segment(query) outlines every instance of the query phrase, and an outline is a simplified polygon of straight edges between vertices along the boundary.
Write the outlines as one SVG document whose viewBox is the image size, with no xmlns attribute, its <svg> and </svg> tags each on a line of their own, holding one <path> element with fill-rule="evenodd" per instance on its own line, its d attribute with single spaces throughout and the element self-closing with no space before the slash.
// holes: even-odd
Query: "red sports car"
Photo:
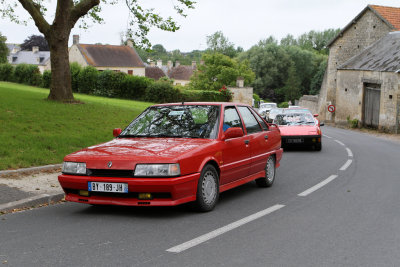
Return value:
<svg viewBox="0 0 400 267">
<path fill-rule="evenodd" d="M 322 148 L 322 141 L 321 139 L 322 135 L 320 127 L 324 125 L 324 123 L 320 123 L 311 113 L 287 113 L 285 110 L 285 113 L 276 115 L 274 123 L 278 125 L 280 129 L 282 138 L 282 147 L 297 146 L 310 146 L 319 152 Z"/>
<path fill-rule="evenodd" d="M 217 202 L 219 193 L 253 180 L 261 187 L 268 187 L 273 184 L 275 177 L 275 168 L 279 166 L 282 155 L 280 130 L 276 125 L 268 124 L 249 105 L 229 103 L 177 103 L 151 106 L 141 114 L 124 130 L 114 129 L 115 139 L 106 143 L 96 145 L 68 155 L 64 159 L 62 173 L 58 178 L 68 201 L 99 205 L 162 206 L 170 206 L 192 201 L 200 211 L 208 211 L 213 209 Z"/>
</svg>

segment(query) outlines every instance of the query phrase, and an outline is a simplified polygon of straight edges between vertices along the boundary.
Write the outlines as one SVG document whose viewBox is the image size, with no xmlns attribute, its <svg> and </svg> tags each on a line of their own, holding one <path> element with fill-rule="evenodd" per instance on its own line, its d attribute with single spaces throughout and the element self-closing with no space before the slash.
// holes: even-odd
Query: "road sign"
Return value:
<svg viewBox="0 0 400 267">
<path fill-rule="evenodd" d="M 335 108 L 336 109 L 334 105 L 329 105 L 328 107 L 328 111 L 332 113 L 335 112 Z"/>
</svg>

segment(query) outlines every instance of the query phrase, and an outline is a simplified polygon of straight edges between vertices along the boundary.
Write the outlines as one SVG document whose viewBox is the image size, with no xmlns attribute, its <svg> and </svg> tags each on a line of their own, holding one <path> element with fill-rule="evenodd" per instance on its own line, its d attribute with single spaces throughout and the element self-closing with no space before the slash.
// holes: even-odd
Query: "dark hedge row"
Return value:
<svg viewBox="0 0 400 267">
<path fill-rule="evenodd" d="M 109 97 L 148 101 L 157 103 L 207 101 L 213 102 L 220 101 L 229 101 L 227 96 L 218 91 L 196 90 L 187 90 L 183 87 L 173 86 L 171 80 L 166 79 L 158 81 L 145 77 L 128 75 L 124 73 L 111 71 L 112 70 L 99 71 L 90 66 L 83 68 L 75 62 L 70 65 L 71 75 L 71 82 L 73 92 Z M 22 64 L 15 67 L 7 63 L 5 64 L 0 64 L 0 81 L 7 81 L 20 83 L 47 88 L 50 88 L 51 82 L 51 71 L 44 71 L 43 76 L 39 71 L 38 66 Z"/>
</svg>

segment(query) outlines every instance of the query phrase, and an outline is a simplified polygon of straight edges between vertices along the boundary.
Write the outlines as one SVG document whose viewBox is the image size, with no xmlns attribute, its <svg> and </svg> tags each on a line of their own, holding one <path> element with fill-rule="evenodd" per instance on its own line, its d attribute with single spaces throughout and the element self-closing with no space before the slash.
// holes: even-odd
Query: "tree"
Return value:
<svg viewBox="0 0 400 267">
<path fill-rule="evenodd" d="M 2 63 L 6 63 L 7 61 L 7 57 L 9 52 L 6 43 L 7 38 L 0 33 L 0 64 Z"/>
<path fill-rule="evenodd" d="M 238 52 L 239 49 L 240 52 L 240 47 L 237 51 L 234 47 L 234 44 L 229 41 L 227 37 L 225 37 L 221 31 L 218 31 L 213 34 L 206 37 L 207 41 L 208 51 L 214 53 L 220 53 L 224 55 L 228 56 L 232 58 L 235 57 Z"/>
<path fill-rule="evenodd" d="M 290 101 L 295 104 L 295 100 L 299 98 L 301 95 L 300 87 L 301 83 L 301 79 L 297 73 L 296 70 L 295 63 L 294 65 L 293 61 L 288 70 L 288 78 L 285 83 L 284 87 L 278 90 L 278 93 L 283 94 L 284 96 L 285 101 Z"/>
<path fill-rule="evenodd" d="M 49 51 L 49 47 L 47 42 L 44 36 L 38 35 L 32 35 L 25 39 L 24 41 L 21 45 L 21 50 L 26 50 L 31 51 L 33 46 L 38 46 L 40 51 Z"/>
<path fill-rule="evenodd" d="M 39 0 L 10 0 L 9 4 L 4 0 L 0 0 L 2 7 L 0 11 L 3 17 L 7 17 L 12 21 L 18 23 L 27 23 L 18 17 L 14 11 L 18 1 L 29 14 L 35 23 L 39 31 L 43 34 L 49 45 L 51 56 L 52 75 L 50 93 L 47 99 L 69 102 L 74 101 L 71 85 L 71 79 L 68 50 L 68 42 L 71 31 L 77 22 L 82 18 L 83 27 L 87 28 L 88 25 L 84 19 L 89 19 L 95 23 L 99 23 L 104 22 L 99 13 L 101 12 L 100 0 L 58 0 L 54 17 L 53 23 L 49 25 L 44 16 L 46 10 L 45 1 Z M 150 47 L 150 42 L 147 37 L 149 30 L 153 26 L 166 31 L 175 31 L 180 28 L 175 21 L 170 17 L 165 19 L 159 15 L 155 13 L 153 9 L 143 9 L 137 0 L 126 0 L 125 2 L 131 14 L 128 24 L 129 28 L 126 34 L 129 38 L 134 38 L 136 45 Z M 189 0 L 179 0 L 174 7 L 178 14 L 185 16 L 185 8 L 194 8 L 194 2 Z M 102 6 L 105 4 L 116 4 L 117 0 L 102 0 Z"/>
<path fill-rule="evenodd" d="M 244 77 L 244 84 L 251 84 L 253 81 L 255 76 L 251 69 L 250 69 L 248 61 L 239 62 L 225 55 L 218 53 L 205 53 L 202 58 L 204 64 L 198 66 L 198 69 L 192 77 L 190 84 L 190 87 L 194 89 L 209 90 L 218 90 L 225 86 L 235 86 L 238 77 Z"/>
</svg>

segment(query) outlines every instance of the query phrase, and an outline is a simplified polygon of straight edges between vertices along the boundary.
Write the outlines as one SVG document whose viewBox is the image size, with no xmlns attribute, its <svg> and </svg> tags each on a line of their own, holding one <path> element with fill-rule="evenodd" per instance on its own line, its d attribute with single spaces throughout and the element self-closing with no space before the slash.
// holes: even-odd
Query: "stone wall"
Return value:
<svg viewBox="0 0 400 267">
<path fill-rule="evenodd" d="M 228 87 L 227 89 L 231 91 L 233 94 L 233 98 L 231 102 L 238 103 L 242 103 L 247 104 L 251 106 L 252 105 L 253 95 L 253 88 L 251 87 Z"/>
<path fill-rule="evenodd" d="M 400 93 L 400 74 L 391 72 L 356 71 L 346 70 L 338 70 L 337 81 L 335 121 L 336 124 L 347 124 L 347 116 L 351 119 L 356 119 L 362 122 L 364 89 L 365 83 L 373 83 L 381 85 L 381 90 L 379 120 L 379 128 L 391 131 L 395 131 L 397 108 L 397 98 Z"/>
<path fill-rule="evenodd" d="M 389 26 L 385 23 L 376 15 L 371 11 L 367 9 L 363 15 L 359 17 L 357 21 L 353 21 L 352 25 L 344 32 L 342 36 L 338 37 L 330 47 L 328 65 L 326 73 L 326 83 L 321 87 L 319 111 L 321 118 L 334 121 L 335 119 L 335 115 L 330 118 L 326 108 L 328 103 L 331 104 L 336 104 L 337 72 L 337 68 L 352 57 L 358 54 L 367 47 L 387 34 L 390 30 Z"/>
<path fill-rule="evenodd" d="M 302 107 L 304 107 L 310 110 L 313 114 L 317 114 L 318 112 L 318 96 L 308 95 L 303 95 L 299 100 L 298 105 Z"/>
<path fill-rule="evenodd" d="M 77 62 L 80 66 L 84 67 L 88 66 L 88 64 L 85 59 L 82 55 L 77 45 L 72 45 L 69 50 L 69 61 L 70 63 L 75 62 Z"/>
</svg>

